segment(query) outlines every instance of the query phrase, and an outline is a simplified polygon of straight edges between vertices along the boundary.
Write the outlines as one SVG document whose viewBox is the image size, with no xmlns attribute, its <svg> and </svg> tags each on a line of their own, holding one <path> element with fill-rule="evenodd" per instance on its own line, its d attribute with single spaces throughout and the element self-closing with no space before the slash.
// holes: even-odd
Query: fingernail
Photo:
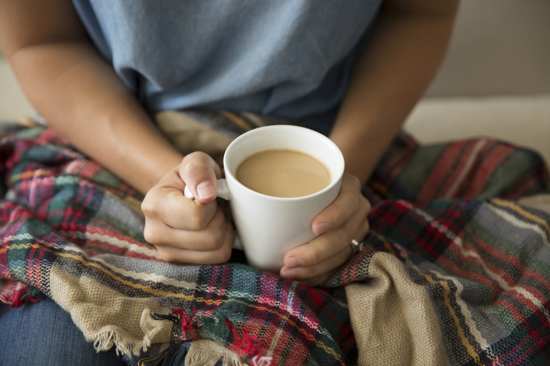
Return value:
<svg viewBox="0 0 550 366">
<path fill-rule="evenodd" d="M 297 272 L 293 269 L 287 269 L 283 274 L 284 277 L 287 278 L 292 279 L 297 278 Z"/>
<path fill-rule="evenodd" d="M 199 198 L 207 198 L 212 196 L 216 194 L 216 192 L 212 184 L 208 181 L 203 181 L 196 188 Z"/>
<path fill-rule="evenodd" d="M 292 268 L 299 267 L 303 265 L 303 263 L 301 259 L 296 257 L 289 257 L 285 262 L 286 267 L 288 268 Z"/>
<path fill-rule="evenodd" d="M 315 231 L 316 235 L 320 235 L 324 233 L 328 232 L 331 226 L 329 223 L 320 223 L 322 224 L 317 224 L 315 227 Z"/>
</svg>

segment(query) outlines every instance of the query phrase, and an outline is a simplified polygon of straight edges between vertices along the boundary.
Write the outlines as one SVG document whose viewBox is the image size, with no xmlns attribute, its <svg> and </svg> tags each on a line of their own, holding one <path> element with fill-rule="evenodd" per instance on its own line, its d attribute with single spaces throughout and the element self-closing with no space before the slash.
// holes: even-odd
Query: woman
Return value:
<svg viewBox="0 0 550 366">
<path fill-rule="evenodd" d="M 156 246 L 162 258 L 170 262 L 207 264 L 222 263 L 229 259 L 234 234 L 232 226 L 216 203 L 216 179 L 221 176 L 221 168 L 206 154 L 198 151 L 183 157 L 156 128 L 150 115 L 162 110 L 191 108 L 241 110 L 299 120 L 309 127 L 327 134 L 340 148 L 345 158 L 346 171 L 338 199 L 314 219 L 312 229 L 319 237 L 286 253 L 281 276 L 318 286 L 351 256 L 351 239 L 361 240 L 369 230 L 366 216 L 370 208 L 360 190 L 405 119 L 428 85 L 442 59 L 451 33 L 458 1 L 401 0 L 341 2 L 289 1 L 268 3 L 241 1 L 226 3 L 202 1 L 135 3 L 76 0 L 18 1 L 1 0 L 0 5 L 0 44 L 30 101 L 50 125 L 70 140 L 72 144 L 146 195 L 142 208 L 146 217 L 145 238 Z M 182 196 L 187 184 L 197 199 L 191 202 Z M 4 309 L 1 321 L 17 316 Z"/>
</svg>

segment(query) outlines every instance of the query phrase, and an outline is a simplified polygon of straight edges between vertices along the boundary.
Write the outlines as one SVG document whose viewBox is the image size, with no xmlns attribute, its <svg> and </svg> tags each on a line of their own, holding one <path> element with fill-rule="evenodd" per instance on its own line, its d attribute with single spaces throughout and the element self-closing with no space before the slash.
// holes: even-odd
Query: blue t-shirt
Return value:
<svg viewBox="0 0 550 366">
<path fill-rule="evenodd" d="M 299 120 L 324 133 L 328 133 L 346 89 L 352 67 L 370 27 L 375 20 L 381 0 L 153 0 L 72 0 L 91 38 L 101 53 L 112 65 L 125 84 L 132 90 L 151 113 L 169 109 L 212 109 L 241 110 Z"/>
</svg>

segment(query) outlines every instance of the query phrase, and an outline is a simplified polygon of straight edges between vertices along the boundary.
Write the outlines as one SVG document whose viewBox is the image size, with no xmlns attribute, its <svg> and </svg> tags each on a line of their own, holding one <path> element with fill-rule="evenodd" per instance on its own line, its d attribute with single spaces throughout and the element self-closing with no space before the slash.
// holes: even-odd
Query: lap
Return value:
<svg viewBox="0 0 550 366">
<path fill-rule="evenodd" d="M 29 365 L 38 363 L 45 366 L 64 365 L 103 365 L 107 366 L 116 365 L 125 365 L 121 358 L 117 356 L 114 349 L 97 353 L 92 344 L 86 341 L 83 335 L 73 322 L 69 314 L 49 298 L 36 303 L 29 303 L 19 308 L 11 308 L 7 305 L 0 305 L 0 359 L 0 365 Z"/>
</svg>

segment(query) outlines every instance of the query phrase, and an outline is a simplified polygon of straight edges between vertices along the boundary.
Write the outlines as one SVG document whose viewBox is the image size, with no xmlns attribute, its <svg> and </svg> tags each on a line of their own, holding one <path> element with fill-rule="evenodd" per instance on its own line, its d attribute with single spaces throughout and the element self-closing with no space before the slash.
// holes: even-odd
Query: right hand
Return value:
<svg viewBox="0 0 550 366">
<path fill-rule="evenodd" d="M 144 236 L 148 242 L 156 246 L 160 256 L 164 260 L 171 263 L 213 264 L 225 263 L 229 260 L 234 240 L 234 232 L 232 224 L 225 218 L 221 208 L 216 204 L 217 190 L 217 179 L 222 177 L 222 170 L 210 156 L 201 152 L 195 152 L 186 156 L 179 165 L 174 168 L 168 173 L 152 188 L 147 193 L 141 207 L 145 215 L 145 223 Z M 184 189 L 187 184 L 196 199 L 190 200 L 184 196 Z"/>
</svg>

